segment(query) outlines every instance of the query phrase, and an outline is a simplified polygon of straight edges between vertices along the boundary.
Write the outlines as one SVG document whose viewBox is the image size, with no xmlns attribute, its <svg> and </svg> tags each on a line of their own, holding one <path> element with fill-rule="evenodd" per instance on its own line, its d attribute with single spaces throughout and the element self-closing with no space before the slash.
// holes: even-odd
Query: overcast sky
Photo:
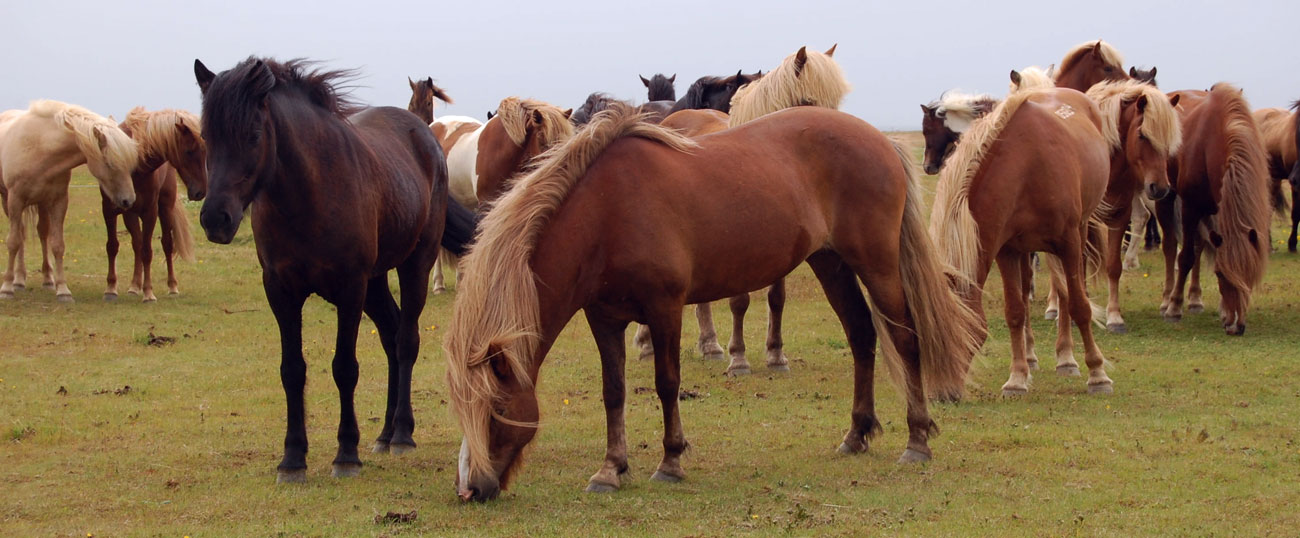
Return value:
<svg viewBox="0 0 1300 538">
<path fill-rule="evenodd" d="M 1003 95 L 1009 69 L 1057 62 L 1072 45 L 1102 37 L 1123 52 L 1128 65 L 1157 66 L 1162 89 L 1205 88 L 1222 79 L 1242 86 L 1254 107 L 1283 106 L 1300 97 L 1300 38 L 1293 29 L 1300 18 L 1300 2 L 1293 0 L 1160 2 L 1095 0 L 1084 2 L 1018 1 L 981 3 L 960 1 L 824 2 L 782 0 L 594 2 L 582 1 L 281 1 L 2 1 L 0 15 L 6 29 L 0 33 L 0 109 L 23 108 L 33 99 L 50 98 L 76 103 L 120 119 L 131 106 L 200 108 L 191 61 L 198 57 L 217 72 L 252 54 L 281 58 L 306 57 L 324 61 L 328 67 L 359 67 L 363 76 L 355 94 L 363 103 L 405 106 L 410 96 L 406 77 L 432 76 L 457 102 L 435 112 L 482 117 L 505 96 L 533 97 L 567 107 L 577 106 L 592 91 L 607 91 L 625 99 L 644 100 L 646 93 L 636 75 L 677 74 L 679 95 L 698 76 L 770 69 L 803 44 L 821 50 L 839 42 L 836 55 L 854 88 L 843 109 L 885 129 L 919 129 L 919 103 L 931 100 L 948 87 Z"/>
</svg>

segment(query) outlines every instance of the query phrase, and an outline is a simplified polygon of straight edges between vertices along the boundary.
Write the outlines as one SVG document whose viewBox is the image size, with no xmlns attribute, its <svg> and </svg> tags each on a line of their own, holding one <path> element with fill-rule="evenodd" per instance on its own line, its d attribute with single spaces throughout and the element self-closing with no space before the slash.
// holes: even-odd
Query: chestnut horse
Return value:
<svg viewBox="0 0 1300 538">
<path fill-rule="evenodd" d="M 1073 89 L 1084 93 L 1094 85 L 1103 81 L 1117 81 L 1126 80 L 1130 77 L 1123 69 L 1124 58 L 1113 46 L 1100 40 L 1095 40 L 1078 45 L 1068 51 L 1060 63 L 1054 74 L 1055 86 Z"/>
<path fill-rule="evenodd" d="M 136 197 L 130 175 L 137 162 L 137 144 L 113 122 L 82 107 L 49 100 L 39 100 L 32 103 L 27 111 L 13 110 L 0 113 L 0 199 L 10 224 L 7 240 L 8 264 L 0 290 L 0 299 L 14 298 L 14 292 L 25 288 L 26 272 L 24 257 L 26 218 L 34 219 L 42 249 L 44 286 L 55 291 L 57 301 L 73 303 L 73 297 L 67 285 L 63 261 L 65 250 L 63 226 L 68 206 L 71 169 L 85 163 L 102 191 L 117 207 L 126 208 L 135 203 Z"/>
<path fill-rule="evenodd" d="M 850 454 L 866 451 L 868 438 L 882 431 L 872 403 L 876 337 L 887 364 L 895 365 L 907 403 L 908 444 L 901 461 L 928 460 L 935 424 L 927 412 L 926 394 L 960 395 L 969 363 L 983 333 L 979 320 L 950 289 L 924 229 L 921 190 L 907 154 L 866 122 L 837 111 L 808 106 L 779 112 L 744 125 L 692 141 L 617 106 L 550 153 L 489 211 L 470 255 L 445 344 L 450 405 L 464 434 L 456 485 L 462 499 L 483 501 L 496 497 L 518 469 L 522 452 L 538 430 L 536 383 L 542 363 L 558 335 L 579 310 L 584 311 L 600 354 L 607 425 L 607 454 L 588 491 L 616 491 L 629 476 L 624 418 L 624 330 L 631 320 L 649 324 L 655 347 L 655 380 L 664 416 L 664 457 L 652 479 L 675 482 L 685 478 L 680 459 L 687 444 L 678 410 L 680 329 L 683 306 L 733 296 L 766 286 L 807 260 L 844 328 L 854 360 L 854 392 L 850 428 L 839 450 Z M 872 301 L 864 299 L 858 280 L 866 285 Z"/>
<path fill-rule="evenodd" d="M 434 126 L 434 114 L 435 98 L 447 104 L 453 104 L 454 100 L 441 88 L 434 84 L 431 76 L 418 82 L 412 81 L 408 76 L 408 83 L 413 93 L 408 104 L 408 109 L 433 129 L 445 156 L 449 156 L 451 147 L 458 136 L 452 134 L 451 129 L 446 129 L 446 132 L 440 133 L 439 128 Z M 442 271 L 455 266 L 454 254 L 447 251 L 440 251 L 439 258 L 442 268 L 433 270 L 432 293 L 438 294 L 446 290 Z M 464 125 L 466 120 L 480 126 L 477 120 L 462 116 L 448 116 L 439 120 L 449 120 L 455 125 Z M 445 126 L 449 122 L 438 122 Z"/>
<path fill-rule="evenodd" d="M 692 138 L 722 131 L 728 128 L 729 117 L 726 113 L 709 109 L 690 109 L 676 112 L 664 119 L 660 124 L 666 128 L 674 129 L 684 136 Z"/>
<path fill-rule="evenodd" d="M 1112 148 L 1116 137 L 1104 135 L 1107 125 L 1094 103 L 1080 92 L 1061 88 L 1044 88 L 1015 93 L 972 127 L 940 175 L 931 216 L 931 233 L 941 254 L 957 272 L 955 283 L 971 308 L 983 316 L 982 289 L 996 259 L 1004 286 L 1006 322 L 1010 330 L 1012 357 L 1010 377 L 1002 389 L 1005 396 L 1027 393 L 1032 363 L 1036 363 L 1032 342 L 1027 343 L 1027 285 L 1031 252 L 1042 251 L 1055 255 L 1063 266 L 1066 290 L 1058 290 L 1065 305 L 1058 319 L 1057 372 L 1066 375 L 1078 375 L 1070 338 L 1069 320 L 1072 315 L 1085 345 L 1089 393 L 1111 393 L 1113 383 L 1104 371 L 1105 360 L 1091 333 L 1091 306 L 1084 287 L 1085 257 L 1095 261 L 1092 237 L 1104 242 L 1091 215 L 1099 207 L 1107 186 Z M 1054 278 L 1053 287 L 1063 285 Z"/>
<path fill-rule="evenodd" d="M 536 100 L 508 97 L 500 102 L 496 115 L 484 125 L 478 138 L 474 175 L 475 199 L 479 204 L 490 203 L 510 188 L 514 177 L 535 157 L 572 136 L 575 130 L 569 119 L 573 113 L 572 109 L 562 110 L 555 106 Z"/>
<path fill-rule="evenodd" d="M 199 118 L 186 111 L 170 109 L 150 111 L 138 106 L 128 113 L 120 128 L 138 143 L 138 160 L 132 178 L 137 200 L 129 209 L 123 210 L 104 194 L 102 201 L 102 213 L 107 231 L 106 250 L 108 261 L 107 286 L 103 299 L 111 301 L 118 297 L 117 288 L 116 259 L 119 249 L 117 225 L 119 215 L 130 234 L 134 256 L 134 268 L 128 293 L 140 295 L 143 302 L 157 301 L 152 284 L 151 265 L 153 253 L 152 241 L 154 226 L 161 223 L 161 241 L 168 273 L 168 289 L 171 296 L 180 293 L 174 267 L 175 253 L 191 262 L 194 258 L 194 248 L 189 219 L 178 192 L 177 173 L 185 184 L 190 200 L 203 200 L 207 186 L 206 149 L 200 134 Z"/>
<path fill-rule="evenodd" d="M 195 60 L 195 75 L 202 94 L 202 133 L 208 146 L 210 191 L 199 217 L 210 242 L 231 243 L 250 204 L 253 230 L 266 298 L 280 328 L 281 360 L 280 375 L 288 406 L 284 456 L 278 467 L 277 482 L 300 482 L 306 480 L 307 437 L 304 402 L 306 367 L 302 347 L 302 308 L 309 295 L 316 294 L 336 306 L 338 325 L 332 367 L 341 405 L 333 474 L 338 477 L 358 475 L 362 464 L 357 452 L 360 435 L 353 400 L 358 374 L 356 342 L 363 311 L 373 320 L 388 361 L 388 396 L 384 425 L 373 450 L 398 454 L 415 448 L 410 391 L 412 369 L 419 353 L 419 324 L 439 243 L 457 249 L 442 232 L 457 206 L 448 206 L 446 167 L 441 150 L 426 124 L 408 111 L 390 107 L 365 108 L 352 104 L 334 85 L 351 72 L 309 70 L 310 63 L 300 60 L 285 62 L 252 57 L 217 75 Z M 397 269 L 401 298 L 400 309 L 389 288 L 388 271 Z"/>
<path fill-rule="evenodd" d="M 1269 186 L 1276 191 L 1273 198 L 1274 208 L 1280 212 L 1285 210 L 1285 201 L 1280 195 L 1280 182 L 1286 181 L 1297 162 L 1297 129 L 1300 129 L 1297 119 L 1300 114 L 1282 108 L 1267 108 L 1254 111 L 1254 116 L 1260 131 L 1267 156 L 1269 175 L 1274 181 Z M 1287 242 L 1289 252 L 1297 252 L 1297 228 L 1300 224 L 1300 204 L 1296 204 L 1295 200 L 1300 200 L 1300 188 L 1292 184 L 1292 205 L 1290 213 L 1291 227 Z"/>
<path fill-rule="evenodd" d="M 1183 292 L 1189 272 L 1197 268 L 1203 244 L 1201 227 L 1215 253 L 1214 266 L 1221 294 L 1220 319 L 1227 335 L 1243 335 L 1252 291 L 1261 282 L 1270 249 L 1268 175 L 1267 157 L 1251 109 L 1239 90 L 1228 83 L 1218 83 L 1207 93 L 1196 93 L 1196 98 L 1182 97 L 1180 104 L 1191 108 L 1182 114 L 1184 147 L 1177 157 L 1174 182 L 1181 211 L 1179 220 L 1182 244 L 1176 263 L 1171 254 L 1173 241 L 1166 241 L 1166 284 L 1161 309 L 1167 321 L 1181 321 L 1184 299 Z M 1162 224 L 1174 224 L 1162 210 Z M 1178 273 L 1175 281 L 1171 270 L 1176 266 Z"/>
<path fill-rule="evenodd" d="M 441 88 L 435 85 L 431 77 L 415 82 L 408 77 L 408 83 L 412 91 L 412 96 L 408 104 L 408 110 L 414 114 L 427 124 L 434 122 L 434 98 L 440 100 L 447 104 L 454 104 L 453 99 Z"/>
</svg>

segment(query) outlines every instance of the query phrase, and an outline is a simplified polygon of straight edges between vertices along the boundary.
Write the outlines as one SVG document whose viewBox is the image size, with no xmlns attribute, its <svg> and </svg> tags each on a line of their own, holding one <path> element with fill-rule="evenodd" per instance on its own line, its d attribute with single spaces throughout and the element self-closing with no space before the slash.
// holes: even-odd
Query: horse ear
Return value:
<svg viewBox="0 0 1300 538">
<path fill-rule="evenodd" d="M 1138 78 L 1138 76 L 1136 68 L 1131 66 L 1129 70 L 1129 76 L 1133 78 Z"/>
<path fill-rule="evenodd" d="M 1149 75 L 1152 80 L 1154 80 L 1156 76 L 1157 72 L 1157 67 L 1153 65 L 1149 71 Z"/>
<path fill-rule="evenodd" d="M 539 110 L 533 110 L 532 118 L 534 124 L 539 125 L 544 124 L 544 117 L 543 113 Z"/>
<path fill-rule="evenodd" d="M 650 81 L 643 76 L 638 75 L 644 86 L 648 88 L 650 84 Z"/>
<path fill-rule="evenodd" d="M 1014 69 L 1010 71 L 1010 79 L 1014 85 L 1020 86 L 1019 85 L 1021 81 L 1021 76 L 1019 72 Z"/>
<path fill-rule="evenodd" d="M 1102 40 L 1098 39 L 1094 45 L 1093 50 L 1092 48 L 1093 53 L 1100 55 L 1102 52 Z"/>
<path fill-rule="evenodd" d="M 408 83 L 410 87 L 413 91 L 416 90 L 416 85 L 408 75 Z"/>
<path fill-rule="evenodd" d="M 1259 240 L 1257 231 L 1253 228 L 1249 229 L 1249 230 L 1247 235 L 1248 239 L 1252 245 L 1257 246 L 1259 245 Z"/>
<path fill-rule="evenodd" d="M 431 87 L 434 87 L 433 80 L 431 76 L 426 78 L 423 82 Z"/>
<path fill-rule="evenodd" d="M 1046 72 L 1046 77 L 1054 79 L 1055 77 L 1055 72 L 1056 64 L 1054 63 L 1049 66 Z"/>
<path fill-rule="evenodd" d="M 1170 103 L 1171 107 L 1176 107 L 1181 98 L 1181 94 L 1176 94 L 1171 97 L 1170 98 Z"/>
<path fill-rule="evenodd" d="M 824 54 L 829 57 L 833 57 L 833 55 L 836 49 L 838 44 L 837 43 L 832 45 Z"/>
<path fill-rule="evenodd" d="M 175 131 L 179 136 L 187 141 L 197 139 L 197 133 L 194 133 L 181 119 L 177 118 L 175 125 Z"/>
<path fill-rule="evenodd" d="M 928 115 L 931 111 L 930 107 L 925 104 L 921 104 L 920 106 L 924 114 Z"/>
<path fill-rule="evenodd" d="M 269 66 L 263 60 L 258 60 L 254 66 L 249 72 L 245 79 L 254 97 L 259 99 L 266 96 L 274 87 L 276 83 L 274 75 L 271 71 Z"/>
<path fill-rule="evenodd" d="M 487 113 L 487 119 L 490 121 L 495 115 L 493 111 L 489 110 Z"/>
<path fill-rule="evenodd" d="M 201 92 L 205 95 L 216 75 L 211 71 L 199 60 L 195 58 L 194 65 L 194 70 L 197 82 L 200 88 Z"/>
<path fill-rule="evenodd" d="M 800 48 L 797 52 L 795 57 L 794 64 L 795 76 L 798 77 L 801 73 L 803 68 L 807 61 L 807 57 L 806 46 Z"/>
<path fill-rule="evenodd" d="M 1140 96 L 1136 102 L 1137 109 L 1139 113 L 1143 113 L 1148 104 L 1148 100 L 1146 94 Z"/>
<path fill-rule="evenodd" d="M 676 74 L 675 73 L 667 79 L 671 83 L 675 83 Z"/>
<path fill-rule="evenodd" d="M 563 112 L 564 117 L 567 119 L 571 118 L 572 115 L 574 111 L 573 108 L 569 108 L 564 111 Z"/>
</svg>

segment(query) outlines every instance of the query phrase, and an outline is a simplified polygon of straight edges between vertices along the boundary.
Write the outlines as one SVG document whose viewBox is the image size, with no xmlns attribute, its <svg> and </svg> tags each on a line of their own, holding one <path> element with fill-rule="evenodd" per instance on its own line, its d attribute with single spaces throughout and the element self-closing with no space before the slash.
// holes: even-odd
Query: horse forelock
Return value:
<svg viewBox="0 0 1300 538">
<path fill-rule="evenodd" d="M 31 103 L 28 111 L 35 115 L 50 118 L 74 135 L 74 139 L 78 147 L 87 158 L 102 162 L 112 169 L 129 173 L 134 169 L 137 163 L 139 149 L 137 143 L 114 123 L 108 119 L 80 106 L 49 100 L 39 100 Z M 105 143 L 102 148 L 96 133 L 102 135 Z"/>
<path fill-rule="evenodd" d="M 1176 109 L 1170 104 L 1168 96 L 1151 85 L 1133 79 L 1121 81 L 1104 81 L 1095 85 L 1088 90 L 1087 96 L 1096 103 L 1101 114 L 1102 126 L 1102 133 L 1112 149 L 1118 149 L 1121 143 L 1121 138 L 1119 122 L 1125 105 L 1145 96 L 1147 103 L 1139 130 L 1158 151 L 1170 156 L 1175 155 L 1182 142 L 1182 134 L 1181 123 Z"/>
<path fill-rule="evenodd" d="M 203 97 L 202 125 L 211 136 L 229 136 L 249 129 L 258 116 L 264 99 L 270 94 L 295 93 L 313 106 L 319 108 L 340 119 L 344 119 L 366 107 L 357 103 L 346 93 L 344 85 L 355 79 L 358 73 L 353 70 L 334 70 L 312 69 L 317 63 L 302 59 L 294 59 L 283 62 L 268 58 L 259 58 L 250 56 L 232 68 L 217 75 L 211 82 Z M 249 84 L 250 77 L 256 80 L 263 65 L 268 69 L 273 82 L 265 93 Z"/>
<path fill-rule="evenodd" d="M 661 126 L 645 123 L 644 116 L 625 104 L 617 104 L 598 114 L 586 128 L 537 157 L 536 166 L 516 181 L 516 185 L 494 203 L 480 225 L 478 238 L 463 262 L 466 275 L 459 288 L 445 346 L 448 364 L 447 375 L 453 411 L 458 418 L 466 439 L 471 470 L 484 473 L 490 469 L 487 429 L 493 414 L 491 403 L 502 395 L 502 388 L 490 365 L 494 356 L 507 365 L 520 383 L 528 384 L 539 344 L 540 306 L 531 259 L 541 231 L 564 202 L 572 188 L 607 146 L 620 138 L 634 136 L 652 140 L 684 152 L 697 147 L 695 142 Z"/>
<path fill-rule="evenodd" d="M 806 62 L 802 65 L 797 65 L 798 52 L 785 58 L 777 68 L 739 89 L 731 99 L 730 126 L 735 127 L 781 109 L 804 105 L 810 105 L 838 109 L 844 97 L 851 89 L 838 63 L 822 52 L 806 51 Z"/>
<path fill-rule="evenodd" d="M 168 160 L 178 159 L 182 154 L 181 139 L 177 125 L 182 124 L 193 133 L 198 144 L 202 147 L 203 143 L 199 121 L 195 115 L 187 111 L 174 109 L 166 109 L 154 111 L 147 111 L 142 107 L 136 107 L 129 112 L 123 122 L 128 128 L 132 137 L 139 145 L 141 155 L 160 156 Z"/>
<path fill-rule="evenodd" d="M 1062 74 L 1069 71 L 1095 48 L 1099 49 L 1102 62 L 1122 72 L 1124 61 L 1123 57 L 1115 47 L 1101 40 L 1093 40 L 1075 46 L 1063 57 L 1055 74 L 1055 80 L 1060 80 Z"/>
</svg>

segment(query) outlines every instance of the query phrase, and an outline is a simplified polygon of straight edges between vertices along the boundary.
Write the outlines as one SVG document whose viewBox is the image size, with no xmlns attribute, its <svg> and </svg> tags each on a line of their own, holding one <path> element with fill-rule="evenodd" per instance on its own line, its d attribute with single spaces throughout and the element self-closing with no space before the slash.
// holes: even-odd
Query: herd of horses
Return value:
<svg viewBox="0 0 1300 538">
<path fill-rule="evenodd" d="M 587 490 L 618 491 L 629 473 L 624 423 L 626 328 L 641 323 L 634 342 L 652 363 L 664 421 L 663 457 L 652 478 L 680 482 L 686 439 L 678 409 L 683 307 L 698 304 L 699 352 L 708 359 L 730 358 L 728 374 L 748 373 L 742 326 L 751 291 L 768 288 L 767 368 L 788 370 L 782 342 L 783 277 L 808 262 L 845 332 L 855 366 L 849 426 L 839 451 L 860 454 L 883 429 L 873 407 L 876 348 L 905 396 L 908 440 L 900 462 L 929 460 L 929 439 L 939 432 L 926 404 L 963 398 L 970 363 L 988 336 L 982 291 L 995 261 L 1002 276 L 1012 359 L 1004 395 L 1025 394 L 1038 361 L 1027 316 L 1037 253 L 1051 270 L 1048 316 L 1057 319 L 1056 371 L 1078 377 L 1070 322 L 1083 341 L 1088 393 L 1114 391 L 1091 324 L 1127 331 L 1119 304 L 1127 235 L 1132 255 L 1146 229 L 1162 228 L 1167 278 L 1161 312 L 1170 321 L 1204 308 L 1199 285 L 1200 257 L 1209 250 L 1221 295 L 1220 318 L 1227 334 L 1241 335 L 1270 250 L 1269 220 L 1281 178 L 1300 186 L 1296 112 L 1274 109 L 1252 112 L 1239 89 L 1222 82 L 1206 90 L 1160 91 L 1152 70 L 1127 69 L 1115 48 L 1098 40 L 1073 48 L 1056 67 L 1013 70 L 1006 98 L 951 92 L 923 106 L 924 170 L 940 177 L 928 223 L 911 152 L 862 120 L 837 110 L 850 87 L 833 54 L 801 48 L 767 73 L 701 77 L 677 100 L 674 75 L 643 78 L 649 101 L 638 105 L 595 92 L 576 110 L 509 96 L 483 121 L 463 116 L 434 117 L 435 100 L 453 101 L 431 78 L 412 82 L 409 109 L 359 106 L 336 88 L 354 72 L 317 70 L 308 62 L 251 57 L 219 74 L 194 61 L 203 112 L 132 110 L 120 125 L 77 106 L 43 100 L 0 115 L 0 189 L 9 221 L 8 262 L 0 299 L 26 286 L 22 241 L 33 219 L 42 245 L 44 282 L 60 300 L 72 300 L 64 278 L 62 229 L 72 168 L 84 163 L 100 184 L 110 264 L 105 299 L 116 298 L 117 215 L 122 215 L 136 253 L 130 292 L 154 301 L 150 274 L 153 227 L 160 221 L 171 294 L 179 293 L 171 258 L 193 252 L 176 176 L 202 205 L 199 221 L 209 241 L 229 244 L 249 214 L 266 296 L 281 333 L 281 378 L 289 409 L 278 482 L 306 480 L 305 363 L 302 350 L 302 306 L 311 293 L 337 306 L 338 328 L 332 367 L 341 402 L 334 476 L 358 475 L 360 434 L 352 402 L 358 377 L 356 339 L 363 312 L 376 326 L 389 366 L 387 408 L 374 452 L 404 453 L 415 447 L 410 377 L 420 349 L 419 319 L 429 293 L 444 289 L 438 258 L 457 275 L 456 298 L 444 345 L 451 407 L 463 433 L 455 489 L 462 500 L 492 500 L 508 485 L 539 425 L 536 381 L 544 359 L 561 331 L 580 310 L 589 324 L 601 361 L 608 449 Z M 734 325 L 728 350 L 719 345 L 708 304 L 729 297 Z M 1110 289 L 1104 310 L 1087 297 L 1086 281 L 1104 267 Z M 400 306 L 386 280 L 395 268 L 399 280 Z M 1296 205 L 1289 247 L 1295 250 Z"/>
</svg>

